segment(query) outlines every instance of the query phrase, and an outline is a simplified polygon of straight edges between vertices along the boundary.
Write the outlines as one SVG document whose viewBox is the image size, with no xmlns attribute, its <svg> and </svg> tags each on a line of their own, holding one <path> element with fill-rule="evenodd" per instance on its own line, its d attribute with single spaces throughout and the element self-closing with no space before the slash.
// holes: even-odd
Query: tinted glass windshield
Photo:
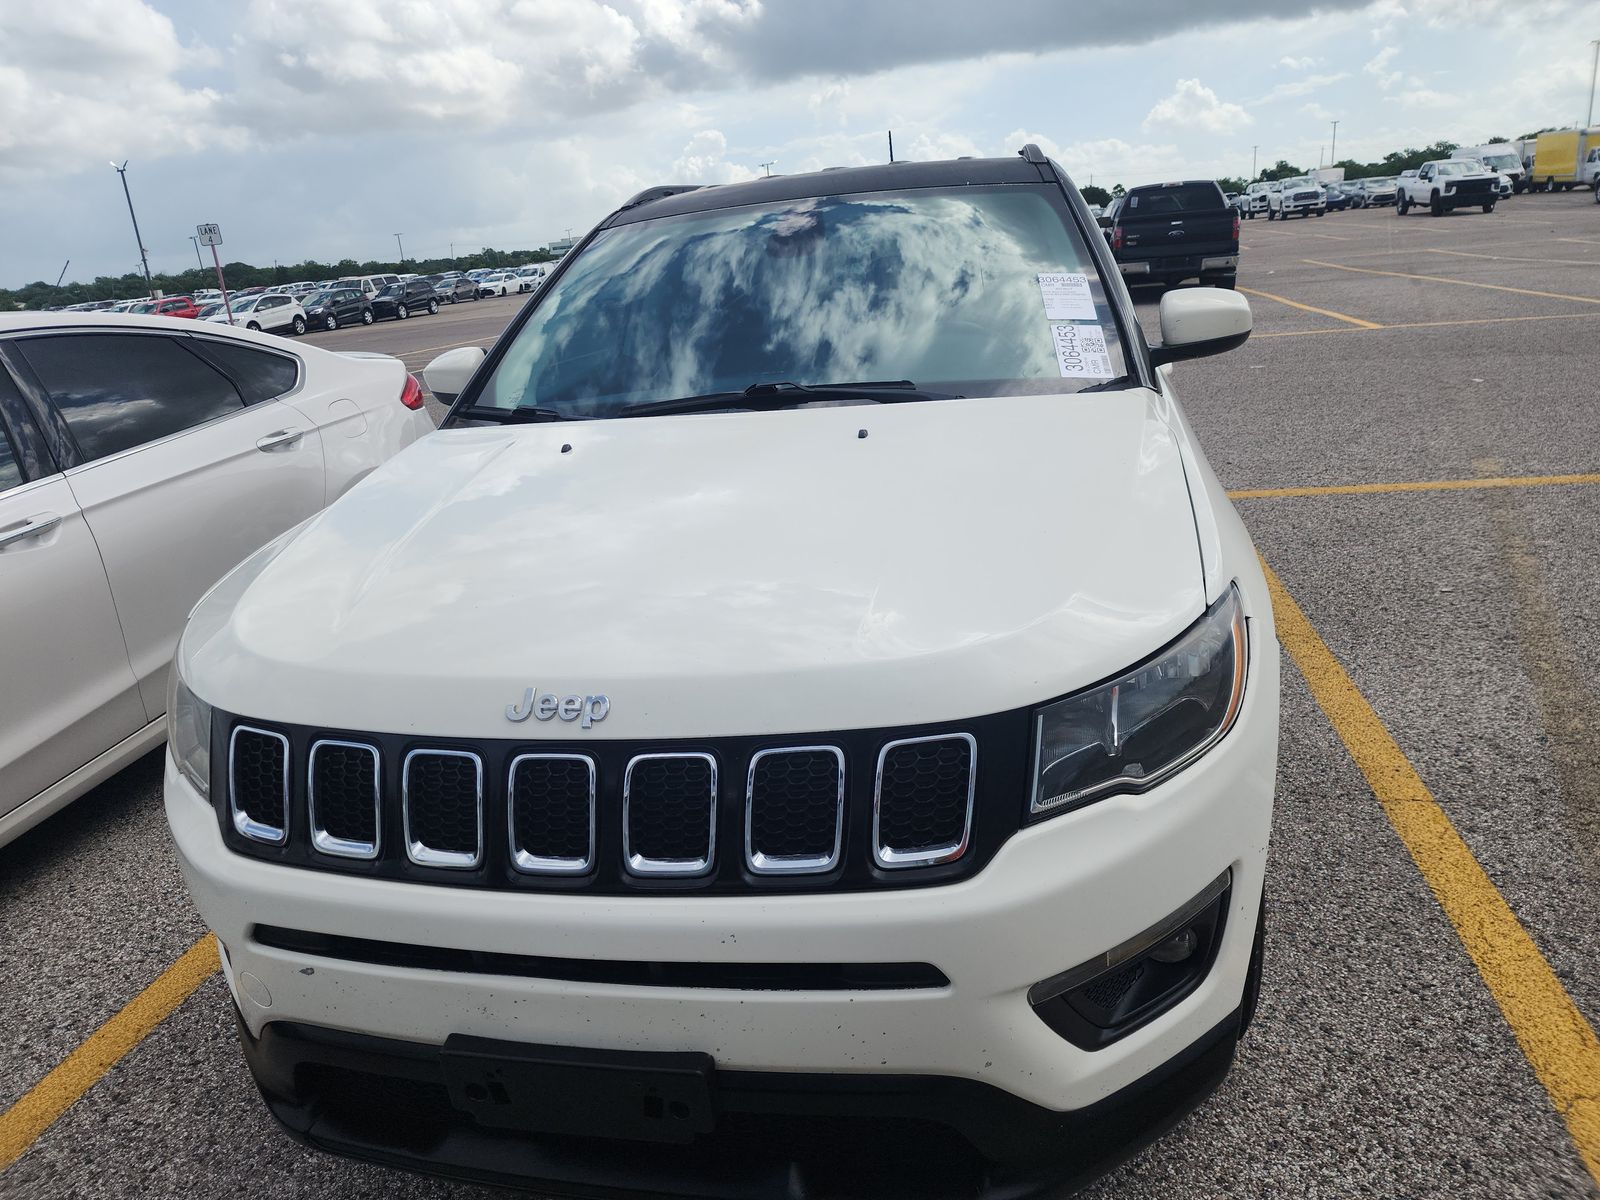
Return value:
<svg viewBox="0 0 1600 1200">
<path fill-rule="evenodd" d="M 325 290 L 316 292 L 307 299 L 305 303 L 307 307 L 319 306 L 330 303 L 334 300 L 335 293 Z"/>
<path fill-rule="evenodd" d="M 405 290 L 405 284 L 389 284 L 380 290 L 379 295 L 385 297 L 393 297 L 403 295 Z"/>
<path fill-rule="evenodd" d="M 1137 189 L 1129 193 L 1127 200 L 1127 210 L 1130 215 L 1157 215 L 1169 213 L 1220 209 L 1225 206 L 1219 188 L 1212 184 L 1182 184 L 1149 189 Z"/>
<path fill-rule="evenodd" d="M 923 389 L 969 395 L 1076 391 L 1126 374 L 1116 326 L 1096 270 L 1055 189 L 1029 184 L 816 197 L 649 220 L 604 230 L 554 284 L 548 286 L 476 401 L 486 407 L 542 406 L 573 415 L 609 415 L 651 401 L 742 390 L 753 384 L 784 381 L 812 385 L 907 379 Z"/>
</svg>

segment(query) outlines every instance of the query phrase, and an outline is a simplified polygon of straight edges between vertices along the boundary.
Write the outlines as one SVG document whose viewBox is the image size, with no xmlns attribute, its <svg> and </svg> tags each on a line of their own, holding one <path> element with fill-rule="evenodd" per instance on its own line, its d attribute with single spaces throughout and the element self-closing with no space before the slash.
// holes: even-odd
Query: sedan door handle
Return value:
<svg viewBox="0 0 1600 1200">
<path fill-rule="evenodd" d="M 259 450 L 266 452 L 290 448 L 299 442 L 304 437 L 304 431 L 299 429 L 283 429 L 264 436 L 256 441 L 256 445 Z"/>
<path fill-rule="evenodd" d="M 56 514 L 40 514 L 27 519 L 21 525 L 0 531 L 0 547 L 10 545 L 24 540 L 41 537 L 61 525 L 62 517 Z"/>
</svg>

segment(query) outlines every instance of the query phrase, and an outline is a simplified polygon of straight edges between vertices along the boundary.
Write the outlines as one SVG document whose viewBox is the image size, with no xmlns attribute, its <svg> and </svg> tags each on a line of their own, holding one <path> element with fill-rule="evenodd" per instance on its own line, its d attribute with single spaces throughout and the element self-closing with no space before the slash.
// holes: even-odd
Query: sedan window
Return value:
<svg viewBox="0 0 1600 1200">
<path fill-rule="evenodd" d="M 247 404 L 254 404 L 280 396 L 293 389 L 298 379 L 298 365 L 294 360 L 282 355 L 222 340 L 204 339 L 201 343 L 202 352 L 222 365 L 238 386 Z"/>
<path fill-rule="evenodd" d="M 8 435 L 4 429 L 0 429 L 0 493 L 20 484 L 23 480 L 19 461 Z"/>
<path fill-rule="evenodd" d="M 242 398 L 229 381 L 173 338 L 109 333 L 64 335 L 25 339 L 17 343 L 67 424 L 88 462 L 179 432 L 243 409 Z"/>
</svg>

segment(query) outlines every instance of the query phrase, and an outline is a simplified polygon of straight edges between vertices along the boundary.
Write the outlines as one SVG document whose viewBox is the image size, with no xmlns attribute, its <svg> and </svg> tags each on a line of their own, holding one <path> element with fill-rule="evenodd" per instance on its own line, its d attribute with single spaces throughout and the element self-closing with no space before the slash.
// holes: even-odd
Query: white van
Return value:
<svg viewBox="0 0 1600 1200">
<path fill-rule="evenodd" d="M 340 278 L 336 282 L 337 287 L 354 289 L 361 292 L 365 298 L 369 300 L 387 285 L 400 281 L 400 275 L 391 274 L 375 274 Z"/>
<path fill-rule="evenodd" d="M 1491 143 L 1457 150 L 1452 156 L 1454 159 L 1475 161 L 1509 179 L 1512 192 L 1520 193 L 1527 188 L 1527 171 L 1513 143 Z"/>
</svg>

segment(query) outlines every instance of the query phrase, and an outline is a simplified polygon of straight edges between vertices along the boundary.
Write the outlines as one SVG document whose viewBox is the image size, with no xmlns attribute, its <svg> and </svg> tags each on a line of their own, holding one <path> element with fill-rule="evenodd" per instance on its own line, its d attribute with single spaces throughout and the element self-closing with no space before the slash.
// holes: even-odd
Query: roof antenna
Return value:
<svg viewBox="0 0 1600 1200">
<path fill-rule="evenodd" d="M 889 163 L 893 164 L 895 160 L 894 155 L 892 130 L 888 130 Z"/>
</svg>

